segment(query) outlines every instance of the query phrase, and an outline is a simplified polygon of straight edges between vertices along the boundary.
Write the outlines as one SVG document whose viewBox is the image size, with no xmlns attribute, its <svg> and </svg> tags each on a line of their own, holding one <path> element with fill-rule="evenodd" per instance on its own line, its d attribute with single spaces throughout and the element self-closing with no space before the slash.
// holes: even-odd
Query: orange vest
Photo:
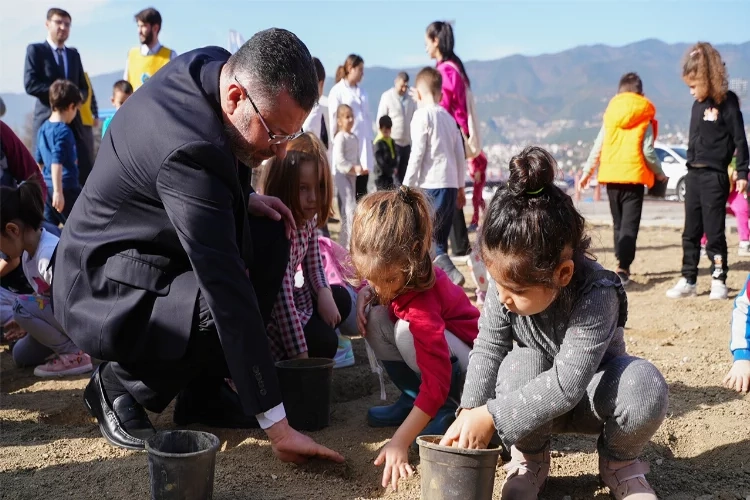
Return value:
<svg viewBox="0 0 750 500">
<path fill-rule="evenodd" d="M 605 133 L 599 160 L 599 166 L 597 180 L 601 183 L 644 184 L 650 188 L 654 186 L 655 178 L 654 173 L 649 169 L 643 154 L 643 141 L 648 125 L 653 123 L 654 139 L 656 136 L 655 107 L 649 100 L 642 95 L 630 92 L 625 92 L 617 95 L 611 100 L 604 114 L 604 125 Z"/>
</svg>

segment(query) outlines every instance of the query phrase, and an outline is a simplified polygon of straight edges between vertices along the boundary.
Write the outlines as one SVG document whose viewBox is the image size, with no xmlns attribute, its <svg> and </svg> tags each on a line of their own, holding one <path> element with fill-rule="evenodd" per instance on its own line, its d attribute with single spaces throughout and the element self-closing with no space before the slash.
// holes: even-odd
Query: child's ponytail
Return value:
<svg viewBox="0 0 750 500">
<path fill-rule="evenodd" d="M 38 181 L 31 179 L 22 183 L 17 187 L 13 187 L 3 186 L 0 190 L 0 199 L 3 201 L 0 204 L 0 221 L 2 221 L 2 227 L 0 227 L 0 232 L 5 233 L 5 225 L 10 222 L 19 221 L 30 228 L 39 229 L 44 219 L 44 213 L 43 192 L 41 186 Z"/>
<path fill-rule="evenodd" d="M 553 286 L 553 273 L 562 260 L 583 258 L 589 248 L 590 240 L 585 233 L 585 221 L 573 204 L 572 199 L 554 184 L 557 165 L 553 157 L 544 149 L 531 146 L 512 158 L 509 165 L 510 173 L 507 188 L 496 192 L 487 211 L 480 236 L 481 253 L 488 269 L 502 262 L 502 273 L 507 281 L 519 284 Z"/>
<path fill-rule="evenodd" d="M 691 47 L 687 52 L 683 61 L 683 80 L 689 85 L 694 85 L 698 88 L 697 97 L 700 102 L 709 96 L 717 104 L 721 104 L 724 100 L 728 91 L 728 78 L 726 68 L 720 54 L 709 42 L 699 42 Z"/>
<path fill-rule="evenodd" d="M 431 288 L 436 280 L 430 252 L 433 235 L 432 207 L 425 194 L 420 190 L 402 186 L 397 190 L 379 191 L 366 196 L 359 202 L 352 226 L 350 248 L 353 263 L 357 271 L 358 279 L 372 275 L 390 266 L 399 266 L 408 279 L 404 290 L 424 291 Z"/>
</svg>

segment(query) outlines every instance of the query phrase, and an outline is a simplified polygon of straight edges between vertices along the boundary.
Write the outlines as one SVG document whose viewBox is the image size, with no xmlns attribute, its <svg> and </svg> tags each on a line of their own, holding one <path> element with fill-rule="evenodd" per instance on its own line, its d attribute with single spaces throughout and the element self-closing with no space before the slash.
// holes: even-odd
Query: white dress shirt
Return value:
<svg viewBox="0 0 750 500">
<path fill-rule="evenodd" d="M 161 43 L 157 42 L 153 48 L 149 48 L 147 44 L 141 44 L 140 49 L 141 55 L 145 56 L 157 54 L 162 47 Z M 128 58 L 126 58 L 126 62 L 123 77 L 124 80 L 128 80 Z M 170 54 L 170 61 L 176 57 L 177 57 L 177 54 L 173 49 Z"/>
<path fill-rule="evenodd" d="M 376 125 L 382 116 L 389 116 L 392 121 L 392 129 L 391 136 L 396 144 L 400 146 L 407 146 L 411 144 L 410 128 L 410 124 L 417 107 L 415 101 L 407 94 L 403 96 L 399 95 L 395 88 L 391 88 L 382 94 L 378 108 Z"/>
<path fill-rule="evenodd" d="M 456 122 L 446 110 L 438 104 L 433 104 L 418 109 L 414 114 L 411 123 L 412 148 L 403 184 L 409 187 L 416 187 L 427 189 L 460 188 L 465 187 L 466 163 L 462 136 Z"/>
</svg>

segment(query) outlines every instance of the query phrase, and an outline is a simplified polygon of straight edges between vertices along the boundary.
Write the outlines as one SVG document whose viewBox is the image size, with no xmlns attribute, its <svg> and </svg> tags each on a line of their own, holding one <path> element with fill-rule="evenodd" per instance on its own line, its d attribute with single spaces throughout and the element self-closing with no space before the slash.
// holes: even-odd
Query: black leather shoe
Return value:
<svg viewBox="0 0 750 500">
<path fill-rule="evenodd" d="M 124 394 L 116 398 L 111 408 L 106 398 L 100 376 L 100 370 L 106 364 L 101 364 L 94 372 L 84 392 L 84 402 L 91 415 L 96 418 L 102 435 L 110 444 L 123 448 L 142 451 L 145 447 L 145 439 L 156 433 L 143 407 L 129 394 Z"/>
<path fill-rule="evenodd" d="M 238 394 L 231 389 L 223 380 L 218 384 L 198 382 L 193 384 L 179 393 L 175 406 L 173 418 L 176 425 L 183 426 L 196 423 L 216 428 L 243 429 L 253 429 L 260 428 L 257 419 L 253 416 L 247 416 L 244 412 Z"/>
</svg>

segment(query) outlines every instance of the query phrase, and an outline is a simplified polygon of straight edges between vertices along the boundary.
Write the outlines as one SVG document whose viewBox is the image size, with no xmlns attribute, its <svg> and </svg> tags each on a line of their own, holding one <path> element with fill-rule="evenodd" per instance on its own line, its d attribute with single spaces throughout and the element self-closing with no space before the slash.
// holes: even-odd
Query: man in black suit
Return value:
<svg viewBox="0 0 750 500">
<path fill-rule="evenodd" d="M 33 115 L 32 153 L 35 148 L 39 127 L 50 117 L 49 88 L 57 79 L 67 79 L 76 84 L 82 93 L 83 101 L 86 101 L 90 88 L 85 76 L 80 56 L 75 48 L 64 46 L 70 34 L 71 18 L 70 13 L 58 8 L 50 8 L 47 14 L 46 26 L 48 31 L 46 42 L 30 44 L 27 48 L 24 76 L 24 81 L 26 93 L 37 98 Z M 86 132 L 79 113 L 69 125 L 74 133 L 78 158 L 79 178 L 82 186 L 91 171 L 93 161 L 93 150 L 89 146 L 93 146 L 93 141 L 86 141 Z"/>
<path fill-rule="evenodd" d="M 154 430 L 143 408 L 161 413 L 177 394 L 176 423 L 200 422 L 218 426 L 247 426 L 232 406 L 232 395 L 269 435 L 274 452 L 283 460 L 299 462 L 311 454 L 339 461 L 344 458 L 289 428 L 265 330 L 287 266 L 293 217 L 278 199 L 249 192 L 249 168 L 272 156 L 285 157 L 287 142 L 300 134 L 302 124 L 317 98 L 317 81 L 312 59 L 305 45 L 292 33 L 273 28 L 256 34 L 233 55 L 218 46 L 199 49 L 179 56 L 149 79 L 116 113 L 101 144 L 95 167 L 69 218 L 58 247 L 54 265 L 53 301 L 55 314 L 76 345 L 97 358 L 110 361 L 97 368 L 83 396 L 109 443 L 138 450 Z M 223 377 L 231 377 L 238 393 L 228 390 Z"/>
</svg>

